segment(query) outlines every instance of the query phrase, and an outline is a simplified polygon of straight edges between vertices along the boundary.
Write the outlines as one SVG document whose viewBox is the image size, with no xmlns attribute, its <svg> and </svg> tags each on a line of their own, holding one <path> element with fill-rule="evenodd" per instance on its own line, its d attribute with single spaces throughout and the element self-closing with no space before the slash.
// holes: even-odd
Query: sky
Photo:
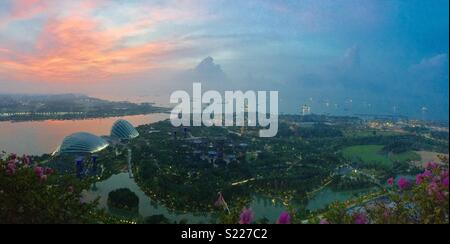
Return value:
<svg viewBox="0 0 450 244">
<path fill-rule="evenodd" d="M 448 121 L 448 47 L 449 25 L 448 0 L 410 0 L 406 1 L 386 0 L 297 0 L 293 1 L 261 0 L 160 0 L 156 1 L 136 0 L 1 0 L 0 5 L 0 93 L 64 93 L 73 92 L 91 95 L 132 100 L 142 98 L 169 102 L 170 91 L 189 88 L 193 82 L 201 81 L 207 89 L 279 90 L 280 94 L 280 111 L 287 113 L 298 113 L 300 105 L 308 103 L 316 113 L 355 113 L 400 114 Z"/>
</svg>

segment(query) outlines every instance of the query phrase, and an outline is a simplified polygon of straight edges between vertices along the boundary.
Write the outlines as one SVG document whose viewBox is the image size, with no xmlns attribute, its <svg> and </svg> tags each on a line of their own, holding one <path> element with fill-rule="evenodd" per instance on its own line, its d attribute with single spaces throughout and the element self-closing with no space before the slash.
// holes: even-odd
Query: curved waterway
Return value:
<svg viewBox="0 0 450 244">
<path fill-rule="evenodd" d="M 108 193 L 114 190 L 122 188 L 128 188 L 138 196 L 139 200 L 139 217 L 143 218 L 155 215 L 163 215 L 171 221 L 180 222 L 182 219 L 188 223 L 214 223 L 215 219 L 208 213 L 199 213 L 199 214 L 175 212 L 168 209 L 163 205 L 153 200 L 143 192 L 133 179 L 129 177 L 129 173 L 121 173 L 112 176 L 107 180 L 94 184 L 89 192 L 85 192 L 85 199 L 89 201 L 99 198 L 99 207 L 119 216 L 124 217 L 131 217 L 128 215 L 115 212 L 108 209 L 107 203 Z M 329 204 L 335 201 L 344 201 L 368 192 L 371 189 L 334 192 L 329 188 L 325 188 L 318 192 L 308 203 L 306 208 L 313 211 L 325 208 Z M 268 219 L 270 223 L 275 223 L 280 213 L 286 209 L 284 205 L 279 201 L 275 201 L 268 197 L 257 195 L 253 199 L 249 206 L 254 211 L 256 220 L 264 218 Z"/>
<path fill-rule="evenodd" d="M 108 195 L 111 191 L 122 188 L 128 188 L 138 196 L 139 200 L 139 216 L 143 218 L 154 215 L 163 215 L 171 221 L 176 221 L 187 220 L 188 223 L 209 223 L 211 219 L 209 215 L 207 214 L 178 213 L 169 210 L 163 205 L 159 204 L 155 201 L 154 201 L 143 192 L 133 179 L 130 178 L 128 173 L 121 173 L 112 176 L 106 180 L 94 184 L 89 192 L 85 193 L 85 200 L 91 201 L 99 197 L 99 207 L 109 211 L 107 204 Z M 129 216 L 123 215 L 125 217 Z"/>
<path fill-rule="evenodd" d="M 130 217 L 129 215 L 112 211 L 111 212 L 107 205 L 108 193 L 114 190 L 122 188 L 128 188 L 138 196 L 139 200 L 139 217 L 142 218 L 148 217 L 154 215 L 163 215 L 171 221 L 174 222 L 174 221 L 178 222 L 184 219 L 188 223 L 214 223 L 215 221 L 211 215 L 207 213 L 200 213 L 196 214 L 175 212 L 168 209 L 163 205 L 153 200 L 143 192 L 133 179 L 129 177 L 129 173 L 121 173 L 112 176 L 105 181 L 97 182 L 92 186 L 90 191 L 85 193 L 85 200 L 92 201 L 99 197 L 99 207 L 104 209 L 109 212 L 122 217 Z M 254 196 L 253 200 L 249 206 L 254 211 L 256 219 L 267 218 L 270 222 L 274 223 L 279 216 L 280 213 L 285 209 L 281 202 L 273 202 L 272 199 L 262 196 Z"/>
</svg>

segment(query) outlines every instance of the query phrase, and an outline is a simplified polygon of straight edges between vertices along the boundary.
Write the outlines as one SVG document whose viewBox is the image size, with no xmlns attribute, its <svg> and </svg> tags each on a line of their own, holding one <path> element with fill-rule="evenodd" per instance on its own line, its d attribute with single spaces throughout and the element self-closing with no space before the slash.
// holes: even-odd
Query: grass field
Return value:
<svg viewBox="0 0 450 244">
<path fill-rule="evenodd" d="M 374 130 L 363 130 L 361 131 L 354 131 L 345 133 L 345 136 L 348 137 L 364 137 L 383 136 L 389 136 L 400 135 L 405 134 L 400 132 L 394 131 L 382 131 L 376 130 L 376 132 L 374 135 Z"/>
<path fill-rule="evenodd" d="M 356 161 L 360 161 L 364 163 L 371 164 L 378 164 L 384 167 L 392 167 L 393 163 L 394 162 L 398 161 L 402 162 L 416 160 L 421 160 L 420 155 L 412 151 L 410 151 L 398 154 L 388 154 L 382 151 L 384 145 L 360 145 L 356 146 L 353 146 L 343 149 L 343 153 L 344 157 L 350 160 Z"/>
</svg>

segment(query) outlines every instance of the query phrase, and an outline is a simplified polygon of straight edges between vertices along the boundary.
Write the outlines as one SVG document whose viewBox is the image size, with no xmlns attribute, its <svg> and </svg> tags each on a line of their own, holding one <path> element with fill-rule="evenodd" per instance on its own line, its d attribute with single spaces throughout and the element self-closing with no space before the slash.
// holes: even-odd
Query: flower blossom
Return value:
<svg viewBox="0 0 450 244">
<path fill-rule="evenodd" d="M 6 167 L 6 171 L 8 175 L 14 175 L 16 171 L 16 165 L 13 161 L 9 161 Z"/>
<path fill-rule="evenodd" d="M 321 219 L 319 223 L 320 224 L 324 225 L 327 224 L 331 224 L 325 219 Z"/>
<path fill-rule="evenodd" d="M 394 181 L 393 177 L 392 177 L 388 179 L 387 182 L 388 185 L 393 186 Z"/>
<path fill-rule="evenodd" d="M 243 208 L 242 213 L 241 211 L 240 217 L 239 224 L 251 224 L 254 215 L 252 210 L 248 208 Z"/>
<path fill-rule="evenodd" d="M 449 180 L 448 177 L 448 175 L 446 178 L 442 179 L 442 185 L 448 188 L 449 185 L 447 184 L 449 183 L 448 180 Z"/>
<path fill-rule="evenodd" d="M 36 166 L 38 167 L 34 167 L 33 170 L 33 171 L 38 178 L 39 178 L 43 177 L 41 176 L 44 175 L 44 169 L 42 167 Z"/>
<path fill-rule="evenodd" d="M 288 212 L 287 211 L 283 211 L 280 215 L 277 221 L 276 220 L 276 224 L 291 224 L 291 218 Z"/>
<path fill-rule="evenodd" d="M 353 215 L 353 219 L 355 224 L 367 224 L 368 222 L 366 215 L 362 213 L 357 213 Z"/>
<path fill-rule="evenodd" d="M 408 179 L 407 181 L 404 177 L 400 177 L 400 178 L 397 182 L 397 184 L 400 190 L 402 190 L 406 188 L 409 184 Z"/>
<path fill-rule="evenodd" d="M 428 162 L 427 164 L 426 162 L 425 168 L 429 170 L 432 170 L 438 167 L 437 163 L 433 162 Z"/>
</svg>

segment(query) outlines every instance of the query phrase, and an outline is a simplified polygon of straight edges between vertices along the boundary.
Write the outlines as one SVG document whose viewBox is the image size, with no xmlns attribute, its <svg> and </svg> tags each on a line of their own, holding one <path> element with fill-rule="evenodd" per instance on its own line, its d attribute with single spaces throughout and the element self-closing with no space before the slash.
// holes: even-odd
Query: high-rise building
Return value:
<svg viewBox="0 0 450 244">
<path fill-rule="evenodd" d="M 307 115 L 311 114 L 311 107 L 305 104 L 305 106 L 304 104 L 301 108 L 301 115 Z"/>
</svg>

